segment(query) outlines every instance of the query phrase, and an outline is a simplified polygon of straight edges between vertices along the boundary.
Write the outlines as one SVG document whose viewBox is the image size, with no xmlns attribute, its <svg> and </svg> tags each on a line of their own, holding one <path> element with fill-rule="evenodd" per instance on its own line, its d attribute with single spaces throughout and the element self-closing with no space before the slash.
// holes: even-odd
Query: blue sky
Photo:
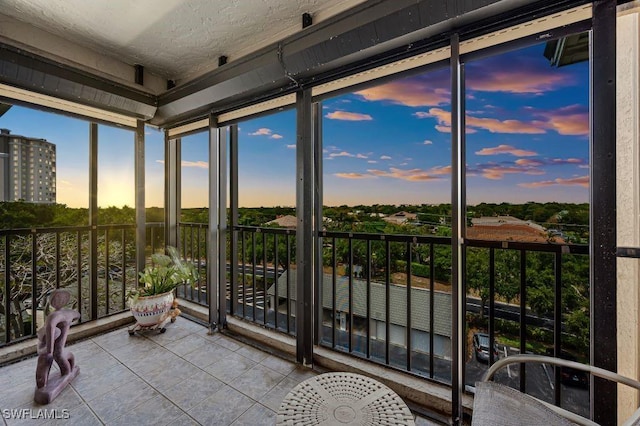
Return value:
<svg viewBox="0 0 640 426">
<path fill-rule="evenodd" d="M 588 62 L 553 69 L 543 55 L 544 44 L 470 62 L 466 64 L 467 200 L 470 205 L 485 202 L 522 202 L 533 201 L 588 202 Z M 388 204 L 450 203 L 451 136 L 450 131 L 450 79 L 448 67 L 407 77 L 323 101 L 324 201 L 325 205 Z M 295 198 L 295 150 L 287 151 L 295 142 L 295 115 L 289 111 L 242 123 L 240 134 L 240 205 L 293 205 Z"/>
<path fill-rule="evenodd" d="M 531 201 L 588 202 L 588 62 L 553 69 L 542 53 L 545 48 L 542 44 L 466 63 L 467 200 L 469 204 L 484 202 L 524 202 Z M 450 131 L 450 82 L 448 67 L 397 79 L 323 101 L 324 203 L 328 205 L 441 203 L 450 201 L 451 136 Z M 239 123 L 239 206 L 293 206 L 295 202 L 295 111 L 291 109 Z M 47 113 L 15 107 L 0 118 L 0 126 L 22 135 L 45 138 L 58 146 L 58 202 L 77 207 L 88 205 L 88 126 L 84 121 Z M 134 203 L 133 132 L 108 126 L 99 126 L 99 205 L 120 205 Z M 206 207 L 208 172 L 207 135 L 203 133 L 183 138 L 182 207 Z M 148 127 L 146 134 L 146 185 L 148 206 L 161 206 L 163 202 L 163 137 L 160 131 Z"/>
</svg>

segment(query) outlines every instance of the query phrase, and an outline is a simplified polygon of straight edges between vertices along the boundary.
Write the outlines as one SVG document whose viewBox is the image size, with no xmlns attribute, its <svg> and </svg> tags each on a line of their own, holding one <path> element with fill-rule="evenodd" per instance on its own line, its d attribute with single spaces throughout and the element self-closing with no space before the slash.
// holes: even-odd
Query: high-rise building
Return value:
<svg viewBox="0 0 640 426">
<path fill-rule="evenodd" d="M 13 134 L 7 129 L 0 129 L 0 201 L 15 201 L 22 200 L 35 203 L 56 203 L 56 145 L 43 139 L 32 138 Z"/>
</svg>

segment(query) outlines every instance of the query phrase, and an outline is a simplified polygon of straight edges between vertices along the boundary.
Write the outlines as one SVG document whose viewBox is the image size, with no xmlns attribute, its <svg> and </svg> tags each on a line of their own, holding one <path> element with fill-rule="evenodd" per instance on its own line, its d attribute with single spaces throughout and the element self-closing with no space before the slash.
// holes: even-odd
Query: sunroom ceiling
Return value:
<svg viewBox="0 0 640 426">
<path fill-rule="evenodd" d="M 4 14 L 73 42 L 132 65 L 141 63 L 146 70 L 168 79 L 185 80 L 216 67 L 219 56 L 227 56 L 230 61 L 301 30 L 302 13 L 309 13 L 317 20 L 321 20 L 363 1 L 359 0 L 137 0 L 66 0 L 62 1 L 40 0 L 0 0 L 0 13 Z"/>
</svg>

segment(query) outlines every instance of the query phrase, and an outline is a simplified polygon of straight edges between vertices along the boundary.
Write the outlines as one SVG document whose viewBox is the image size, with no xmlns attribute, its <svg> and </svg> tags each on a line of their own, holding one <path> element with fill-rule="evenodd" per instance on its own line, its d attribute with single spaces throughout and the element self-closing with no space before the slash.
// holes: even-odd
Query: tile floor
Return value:
<svg viewBox="0 0 640 426">
<path fill-rule="evenodd" d="M 130 337 L 124 328 L 74 344 L 69 347 L 74 354 L 81 371 L 78 377 L 48 406 L 39 406 L 33 402 L 36 357 L 0 368 L 0 414 L 5 425 L 37 424 L 110 425 L 274 425 L 281 399 L 296 385 L 316 373 L 217 333 L 209 337 L 205 327 L 180 317 L 174 324 L 169 324 L 165 333 Z M 415 423 L 420 426 L 434 424 L 418 416 Z M 58 419 L 34 418 L 42 415 L 57 415 Z"/>
</svg>

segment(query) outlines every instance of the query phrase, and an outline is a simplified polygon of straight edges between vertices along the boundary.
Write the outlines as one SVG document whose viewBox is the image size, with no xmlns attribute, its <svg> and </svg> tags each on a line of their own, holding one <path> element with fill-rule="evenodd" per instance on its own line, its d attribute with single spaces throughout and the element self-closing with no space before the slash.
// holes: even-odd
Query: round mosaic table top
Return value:
<svg viewBox="0 0 640 426">
<path fill-rule="evenodd" d="M 323 374 L 310 378 L 299 384 L 289 392 L 280 405 L 277 417 L 277 425 L 415 425 L 414 418 L 404 401 L 392 390 L 383 384 L 366 376 L 350 373 L 335 372 Z"/>
</svg>

